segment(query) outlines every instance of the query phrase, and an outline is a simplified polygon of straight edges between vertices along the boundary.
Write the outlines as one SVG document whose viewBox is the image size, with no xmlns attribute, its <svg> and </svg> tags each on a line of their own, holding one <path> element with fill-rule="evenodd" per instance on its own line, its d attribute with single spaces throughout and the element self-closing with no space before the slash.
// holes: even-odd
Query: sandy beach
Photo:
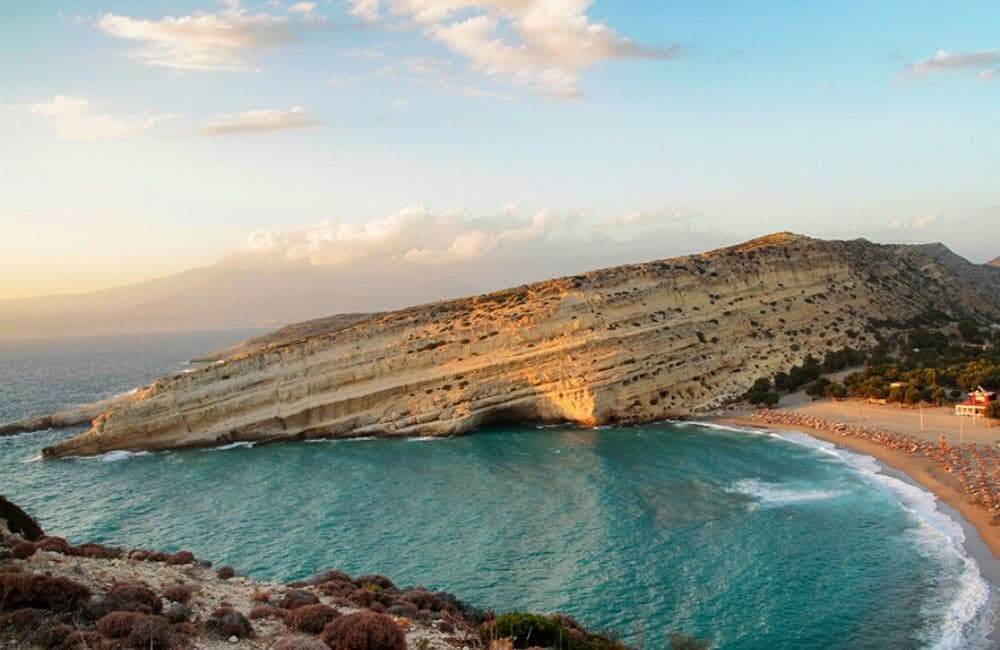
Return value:
<svg viewBox="0 0 1000 650">
<path fill-rule="evenodd" d="M 741 412 L 712 418 L 713 422 L 738 426 L 798 431 L 856 452 L 872 456 L 888 467 L 901 472 L 934 494 L 943 502 L 955 509 L 978 533 L 986 547 L 992 552 L 994 560 L 1000 560 L 1000 526 L 995 526 L 994 513 L 982 505 L 973 501 L 970 494 L 953 472 L 946 470 L 947 465 L 939 458 L 930 457 L 847 433 L 858 425 L 849 427 L 837 426 L 851 424 L 846 416 L 852 412 L 857 413 L 859 404 L 855 402 L 825 402 L 822 409 L 824 418 L 808 415 L 810 409 L 783 408 L 768 412 Z M 804 424 L 778 421 L 805 418 L 814 423 L 825 423 L 831 426 L 808 426 Z M 931 443 L 927 430 L 922 437 L 919 431 L 897 431 Z M 865 405 L 870 418 L 864 423 L 871 428 L 872 405 Z M 993 435 L 1000 434 L 1000 428 L 983 429 Z M 878 428 L 883 429 L 881 420 L 890 421 L 891 417 L 879 418 Z M 891 431 L 898 427 L 884 427 Z M 842 418 L 837 418 L 838 410 Z"/>
</svg>

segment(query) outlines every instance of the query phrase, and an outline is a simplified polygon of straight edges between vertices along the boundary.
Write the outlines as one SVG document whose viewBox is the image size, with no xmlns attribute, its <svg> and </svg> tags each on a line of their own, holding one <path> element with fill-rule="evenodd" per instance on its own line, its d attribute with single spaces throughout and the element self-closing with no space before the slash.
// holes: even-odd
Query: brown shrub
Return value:
<svg viewBox="0 0 1000 650">
<path fill-rule="evenodd" d="M 265 590 L 261 590 L 259 587 L 255 587 L 251 595 L 251 600 L 254 602 L 266 602 L 270 601 L 271 597 L 271 593 Z"/>
<path fill-rule="evenodd" d="M 143 584 L 133 583 L 131 584 L 118 584 L 111 588 L 106 594 L 100 606 L 106 613 L 117 611 L 123 611 L 138 612 L 148 614 L 160 614 L 162 610 L 162 600 L 153 590 Z"/>
<path fill-rule="evenodd" d="M 42 625 L 42 615 L 38 610 L 31 608 L 22 608 L 7 614 L 0 615 L 0 630 L 21 631 L 26 631 L 36 629 Z"/>
<path fill-rule="evenodd" d="M 15 544 L 11 550 L 12 556 L 17 559 L 26 559 L 34 555 L 37 550 L 36 545 L 30 542 L 20 542 Z"/>
<path fill-rule="evenodd" d="M 195 590 L 194 585 L 184 584 L 172 584 L 163 589 L 163 597 L 168 600 L 173 602 L 185 604 L 189 602 Z"/>
<path fill-rule="evenodd" d="M 122 557 L 123 553 L 120 549 L 105 546 L 100 544 L 92 543 L 84 543 L 76 547 L 76 551 L 80 556 L 99 559 L 114 559 Z"/>
<path fill-rule="evenodd" d="M 172 555 L 167 559 L 167 563 L 171 565 L 185 565 L 194 563 L 196 557 L 189 551 L 181 551 Z"/>
<path fill-rule="evenodd" d="M 369 574 L 358 577 L 354 581 L 354 583 L 359 586 L 364 587 L 368 585 L 374 585 L 383 590 L 390 589 L 395 589 L 395 586 L 389 578 L 378 574 Z"/>
<path fill-rule="evenodd" d="M 289 626 L 294 630 L 311 634 L 317 634 L 321 632 L 327 624 L 340 615 L 339 611 L 327 605 L 321 604 L 314 604 L 300 607 L 292 611 L 289 620 Z"/>
<path fill-rule="evenodd" d="M 78 555 L 76 549 L 69 544 L 64 538 L 53 536 L 43 536 L 36 544 L 37 549 L 49 552 L 59 553 L 65 555 Z"/>
<path fill-rule="evenodd" d="M 361 612 L 338 617 L 325 626 L 320 638 L 332 650 L 407 650 L 404 631 L 387 615 L 368 612 Z"/>
<path fill-rule="evenodd" d="M 134 612 L 117 611 L 107 614 L 97 622 L 96 628 L 99 633 L 107 637 L 119 640 L 123 640 L 128 647 L 152 650 L 169 650 L 176 642 L 176 638 L 170 627 L 169 622 L 163 617 Z"/>
<path fill-rule="evenodd" d="M 66 624 L 58 623 L 44 623 L 32 632 L 27 639 L 28 647 L 55 648 L 62 648 L 64 643 L 74 631 L 74 628 Z"/>
<path fill-rule="evenodd" d="M 332 581 L 349 582 L 353 582 L 353 579 L 347 574 L 343 572 L 335 570 L 331 570 L 322 573 L 315 576 L 309 580 L 309 584 L 316 585 Z"/>
<path fill-rule="evenodd" d="M 319 584 L 317 588 L 322 594 L 329 596 L 350 596 L 357 588 L 353 582 L 333 579 Z"/>
<path fill-rule="evenodd" d="M 235 576 L 236 574 L 235 570 L 230 566 L 223 566 L 217 570 L 216 574 L 220 579 L 227 580 Z"/>
<path fill-rule="evenodd" d="M 402 593 L 400 598 L 414 605 L 419 609 L 424 610 L 429 610 L 433 612 L 454 611 L 459 611 L 461 608 L 461 603 L 453 596 L 445 592 L 433 592 L 423 589 L 411 589 Z"/>
<path fill-rule="evenodd" d="M 0 610 L 28 607 L 66 611 L 77 609 L 90 598 L 91 593 L 88 588 L 66 578 L 22 573 L 1 573 L 0 578 Z"/>
<path fill-rule="evenodd" d="M 358 588 L 347 597 L 356 605 L 365 608 L 370 607 L 376 600 L 374 593 L 364 588 Z"/>
<path fill-rule="evenodd" d="M 0 495 L 0 518 L 6 521 L 7 528 L 10 532 L 20 536 L 27 540 L 32 541 L 39 539 L 44 533 L 35 520 L 17 505 L 7 500 L 4 496 Z"/>
<path fill-rule="evenodd" d="M 205 630 L 225 639 L 234 636 L 240 639 L 253 638 L 255 634 L 251 623 L 242 613 L 227 607 L 220 607 L 213 612 L 211 617 L 206 622 Z"/>
<path fill-rule="evenodd" d="M 64 638 L 58 650 L 103 650 L 109 647 L 107 640 L 97 632 L 92 630 L 75 630 Z"/>
<path fill-rule="evenodd" d="M 292 590 L 285 593 L 282 598 L 279 605 L 282 608 L 291 610 L 308 605 L 316 604 L 320 602 L 317 596 L 307 591 L 301 590 Z"/>
<path fill-rule="evenodd" d="M 286 609 L 267 606 L 258 606 L 250 610 L 247 617 L 252 620 L 256 620 L 272 618 L 284 621 L 288 618 L 290 611 Z"/>
</svg>

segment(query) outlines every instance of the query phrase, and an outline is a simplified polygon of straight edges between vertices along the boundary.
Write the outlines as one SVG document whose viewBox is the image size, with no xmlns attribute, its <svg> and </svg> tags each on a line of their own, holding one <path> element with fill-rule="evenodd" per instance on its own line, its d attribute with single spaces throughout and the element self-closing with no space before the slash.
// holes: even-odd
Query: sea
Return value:
<svg viewBox="0 0 1000 650">
<path fill-rule="evenodd" d="M 0 491 L 35 515 L 46 530 L 71 540 L 172 551 L 184 549 L 257 579 L 291 581 L 334 567 L 355 574 L 378 572 L 400 584 L 450 591 L 476 607 L 497 611 L 561 612 L 644 648 L 663 648 L 671 631 L 697 636 L 720 648 L 989 648 L 996 615 L 996 587 L 966 549 L 964 528 L 928 492 L 883 469 L 875 460 L 802 435 L 679 422 L 622 428 L 503 426 L 448 439 L 374 440 L 296 443 L 153 453 L 112 453 L 95 458 L 40 461 L 39 449 L 83 430 L 49 431 L 0 439 Z M 190 371 L 187 360 L 258 333 L 254 331 L 215 331 L 141 335 L 0 341 L 0 422 L 123 393 L 165 374 Z"/>
</svg>

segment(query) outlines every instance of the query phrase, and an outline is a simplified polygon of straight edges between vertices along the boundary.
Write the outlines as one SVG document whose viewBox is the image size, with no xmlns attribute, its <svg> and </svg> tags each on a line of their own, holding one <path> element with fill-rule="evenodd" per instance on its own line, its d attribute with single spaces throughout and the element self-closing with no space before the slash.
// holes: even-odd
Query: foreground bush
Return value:
<svg viewBox="0 0 1000 650">
<path fill-rule="evenodd" d="M 254 638 L 255 634 L 251 623 L 242 613 L 227 607 L 222 607 L 215 610 L 206 622 L 205 628 L 207 632 L 226 639 L 233 637 L 240 639 Z"/>
<path fill-rule="evenodd" d="M 152 589 L 141 584 L 117 584 L 109 590 L 98 606 L 104 613 L 117 612 L 137 612 L 147 614 L 160 614 L 162 610 L 162 600 Z"/>
<path fill-rule="evenodd" d="M 370 612 L 361 612 L 338 617 L 324 627 L 320 639 L 332 650 L 407 650 L 404 631 L 387 615 Z"/>
<path fill-rule="evenodd" d="M 284 594 L 279 604 L 280 608 L 291 610 L 308 605 L 319 604 L 319 598 L 310 592 L 302 590 L 293 590 Z"/>
<path fill-rule="evenodd" d="M 1 573 L 0 578 L 0 610 L 9 610 L 29 607 L 33 608 L 63 611 L 69 611 L 77 609 L 87 602 L 92 592 L 86 587 L 65 578 L 21 573 Z"/>
<path fill-rule="evenodd" d="M 300 607 L 292 611 L 289 617 L 289 626 L 294 630 L 311 634 L 317 634 L 323 631 L 326 625 L 332 621 L 340 615 L 339 611 L 327 605 L 321 604 L 314 604 Z"/>
<path fill-rule="evenodd" d="M 514 648 L 530 648 L 534 647 L 555 648 L 559 650 L 625 650 L 626 646 L 614 639 L 600 634 L 591 634 L 571 618 L 562 615 L 546 616 L 525 613 L 513 612 L 499 617 L 482 625 L 480 629 L 480 635 L 485 644 L 502 639 L 510 639 Z"/>
<path fill-rule="evenodd" d="M 34 541 L 39 539 L 44 534 L 41 528 L 33 518 L 15 504 L 9 501 L 2 495 L 0 495 L 0 519 L 5 520 L 8 530 L 12 533 L 19 536 L 28 541 Z"/>
<path fill-rule="evenodd" d="M 177 638 L 171 629 L 169 622 L 164 617 L 134 612 L 125 612 L 119 611 L 107 614 L 97 622 L 96 628 L 99 633 L 109 638 L 121 641 L 128 647 L 132 648 L 152 650 L 168 650 L 177 643 Z"/>
</svg>

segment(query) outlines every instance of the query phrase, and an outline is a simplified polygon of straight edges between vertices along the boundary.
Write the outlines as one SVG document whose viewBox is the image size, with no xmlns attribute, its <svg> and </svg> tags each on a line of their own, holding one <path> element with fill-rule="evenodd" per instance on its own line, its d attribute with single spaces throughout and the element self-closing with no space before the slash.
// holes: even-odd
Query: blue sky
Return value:
<svg viewBox="0 0 1000 650">
<path fill-rule="evenodd" d="M 336 263 L 346 251 L 369 245 L 395 263 L 444 263 L 458 255 L 487 255 L 528 238 L 609 238 L 626 251 L 630 241 L 662 237 L 671 254 L 684 233 L 714 234 L 721 243 L 786 229 L 824 237 L 865 237 L 881 241 L 943 241 L 978 262 L 1000 254 L 1000 114 L 1000 7 L 990 2 L 789 2 L 785 3 L 549 0 L 365 0 L 295 2 L 39 2 L 15 0 L 0 7 L 0 176 L 4 189 L 0 196 L 0 298 L 108 287 L 213 262 L 264 241 L 273 259 Z M 437 234 L 411 246 L 398 238 L 415 207 Z"/>
</svg>

